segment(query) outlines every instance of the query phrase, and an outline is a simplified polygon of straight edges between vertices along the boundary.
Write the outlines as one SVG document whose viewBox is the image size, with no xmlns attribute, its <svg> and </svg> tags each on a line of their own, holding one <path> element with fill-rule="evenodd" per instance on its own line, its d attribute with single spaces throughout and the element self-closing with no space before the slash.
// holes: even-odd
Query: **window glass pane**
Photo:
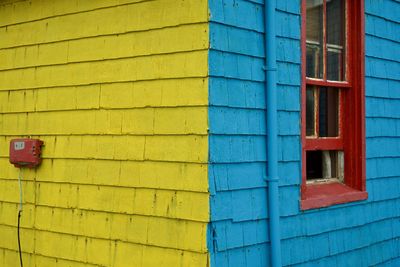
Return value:
<svg viewBox="0 0 400 267">
<path fill-rule="evenodd" d="M 344 77 L 344 64 L 343 60 L 344 60 L 342 52 L 342 49 L 338 49 L 328 48 L 327 53 L 327 63 L 328 61 L 327 68 L 327 79 L 333 81 L 342 81 L 344 80 L 343 75 Z"/>
<path fill-rule="evenodd" d="M 336 179 L 341 182 L 345 181 L 344 180 L 344 162 L 343 151 L 325 150 L 321 151 L 306 151 L 306 157 L 307 165 L 306 163 L 307 173 L 307 182 L 314 182 L 317 180 L 324 181 L 331 179 Z"/>
<path fill-rule="evenodd" d="M 319 137 L 337 137 L 339 134 L 339 89 L 335 88 L 329 88 L 321 87 L 319 90 Z"/>
<path fill-rule="evenodd" d="M 306 21 L 307 19 L 306 32 L 306 69 L 307 77 L 316 78 L 323 78 L 323 0 L 307 0 Z"/>
<path fill-rule="evenodd" d="M 306 93 L 306 135 L 309 136 L 314 136 L 315 134 L 315 102 L 316 104 L 315 98 L 316 92 L 315 87 L 311 86 L 307 86 Z"/>
<path fill-rule="evenodd" d="M 345 44 L 345 14 L 344 9 L 343 0 L 327 0 L 326 6 L 327 26 L 326 36 L 327 40 L 327 79 L 332 80 L 341 81 L 345 79 L 344 75 L 345 73 L 345 50 L 344 52 Z"/>
</svg>

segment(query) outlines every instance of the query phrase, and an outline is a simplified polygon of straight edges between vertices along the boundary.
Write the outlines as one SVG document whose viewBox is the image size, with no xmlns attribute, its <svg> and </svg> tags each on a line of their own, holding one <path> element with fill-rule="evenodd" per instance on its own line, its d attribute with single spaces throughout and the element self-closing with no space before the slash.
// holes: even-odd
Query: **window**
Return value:
<svg viewBox="0 0 400 267">
<path fill-rule="evenodd" d="M 363 0 L 302 0 L 302 157 L 301 209 L 307 209 L 318 208 L 338 204 L 366 199 L 365 182 L 365 137 L 364 122 L 365 118 L 364 103 L 364 13 Z"/>
</svg>

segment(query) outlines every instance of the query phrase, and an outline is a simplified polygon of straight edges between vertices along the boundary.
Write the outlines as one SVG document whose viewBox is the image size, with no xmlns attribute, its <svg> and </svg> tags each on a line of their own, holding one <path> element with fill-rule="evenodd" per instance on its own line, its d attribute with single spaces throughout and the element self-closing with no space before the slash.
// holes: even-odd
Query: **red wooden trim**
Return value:
<svg viewBox="0 0 400 267">
<path fill-rule="evenodd" d="M 327 81 L 323 79 L 317 79 L 305 78 L 306 74 L 306 0 L 303 0 L 301 5 L 302 17 L 301 41 L 302 55 L 302 68 L 301 66 L 302 75 L 301 106 L 302 104 L 301 121 L 301 128 L 303 149 L 302 150 L 302 164 L 301 209 L 308 209 L 321 207 L 365 199 L 369 196 L 366 192 L 365 169 L 365 92 L 364 69 L 364 55 L 365 47 L 364 40 L 365 36 L 364 23 L 364 5 L 363 0 L 351 0 L 345 1 L 346 7 L 346 39 L 345 57 L 347 62 L 346 67 L 346 82 Z M 321 86 L 342 88 L 348 88 L 348 90 L 340 90 L 340 98 L 341 102 L 339 118 L 341 125 L 339 129 L 340 138 L 323 138 L 314 139 L 306 137 L 306 84 Z M 318 190 L 324 190 L 325 186 L 332 186 L 331 184 L 327 185 L 307 185 L 306 180 L 306 151 L 316 149 L 332 149 L 330 148 L 343 149 L 345 154 L 345 184 L 338 184 L 343 187 L 352 189 L 349 191 L 329 190 L 336 194 L 322 194 L 318 195 Z M 326 5 L 326 0 L 324 0 L 324 5 Z M 326 64 L 325 58 L 323 63 Z"/>
<path fill-rule="evenodd" d="M 301 116 L 301 136 L 302 144 L 305 145 L 306 135 L 306 114 L 305 110 L 306 104 L 306 78 L 305 80 L 306 72 L 306 63 L 305 65 L 306 59 L 306 1 L 304 0 L 301 3 L 301 63 L 302 61 L 301 68 L 302 77 L 301 82 L 301 111 L 302 109 Z M 306 183 L 306 150 L 302 148 L 302 169 L 301 174 L 302 172 L 301 183 L 301 199 L 305 199 L 306 194 L 307 190 Z"/>
<path fill-rule="evenodd" d="M 358 10 L 359 24 L 359 33 L 363 38 L 358 38 L 359 44 L 359 55 L 360 59 L 358 64 L 359 70 L 358 69 L 360 79 L 359 93 L 360 104 L 359 127 L 360 142 L 359 149 L 360 164 L 359 169 L 360 183 L 359 187 L 361 191 L 366 191 L 366 146 L 365 123 L 365 24 L 364 1 L 359 1 L 359 7 L 355 9 Z"/>
<path fill-rule="evenodd" d="M 308 78 L 307 76 L 306 80 L 306 84 L 309 85 L 313 85 L 327 87 L 331 87 L 346 88 L 350 88 L 351 86 L 351 84 L 349 82 L 345 81 L 341 82 L 339 81 L 328 81 L 320 79 Z"/>
<path fill-rule="evenodd" d="M 332 183 L 309 185 L 307 185 L 307 192 L 305 198 L 301 200 L 300 205 L 302 210 L 312 209 L 326 207 L 333 205 L 340 204 L 357 201 L 366 200 L 368 197 L 368 193 L 364 191 L 359 191 L 352 188 L 346 185 L 336 182 Z"/>
<path fill-rule="evenodd" d="M 356 189 L 365 191 L 365 107 L 364 62 L 364 12 L 364 7 L 362 1 L 348 1 L 349 28 L 353 30 L 348 33 L 349 43 L 349 57 L 350 79 L 352 80 L 353 88 L 345 93 L 345 97 L 347 102 L 346 107 L 346 112 L 349 116 L 345 116 L 345 125 L 349 125 L 352 127 L 346 131 L 344 137 L 345 146 L 348 151 L 345 155 L 345 173 L 349 173 L 345 179 L 345 183 L 350 186 Z"/>
<path fill-rule="evenodd" d="M 352 116 L 352 122 L 355 126 L 355 135 L 353 135 L 353 140 L 348 140 L 353 143 L 352 150 L 353 156 L 357 158 L 354 162 L 354 176 L 363 178 L 350 181 L 352 186 L 360 190 L 365 190 L 365 95 L 364 54 L 364 38 L 359 38 L 359 35 L 365 36 L 364 23 L 364 5 L 363 1 L 350 1 L 352 5 L 351 11 L 351 15 L 354 19 L 350 21 L 354 24 L 349 26 L 357 30 L 352 32 L 351 39 L 350 41 L 354 44 L 349 52 L 352 54 L 353 71 L 354 89 L 351 96 L 354 104 L 351 108 L 350 112 L 357 115 Z"/>
<path fill-rule="evenodd" d="M 305 142 L 303 144 L 303 149 L 306 150 L 342 150 L 343 148 L 343 140 L 340 138 L 320 138 L 316 139 L 306 138 Z"/>
</svg>

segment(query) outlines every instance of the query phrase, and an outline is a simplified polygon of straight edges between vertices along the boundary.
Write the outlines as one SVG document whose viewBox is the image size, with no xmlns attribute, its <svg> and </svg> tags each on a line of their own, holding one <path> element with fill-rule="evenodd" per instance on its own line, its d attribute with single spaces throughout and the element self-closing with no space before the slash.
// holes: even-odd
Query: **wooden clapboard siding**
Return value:
<svg viewBox="0 0 400 267">
<path fill-rule="evenodd" d="M 168 0 L 146 1 L 133 0 L 97 1 L 63 1 L 32 0 L 28 1 L 0 1 L 0 236 L 0 266 L 15 266 L 18 262 L 16 235 L 16 226 L 18 195 L 18 170 L 8 163 L 8 144 L 10 139 L 20 136 L 32 136 L 44 140 L 43 163 L 37 170 L 23 171 L 24 207 L 21 232 L 24 266 L 206 266 L 208 262 L 206 239 L 209 216 L 209 201 L 207 172 L 208 148 L 207 126 L 208 110 L 208 3 L 204 0 L 174 1 Z"/>
<path fill-rule="evenodd" d="M 400 46 L 400 3 L 393 0 L 365 0 L 366 37 L 366 148 L 367 190 L 370 198 L 366 201 L 303 212 L 299 208 L 301 175 L 300 103 L 301 69 L 301 54 L 300 47 L 301 27 L 300 0 L 278 0 L 276 16 L 278 83 L 279 184 L 282 246 L 282 261 L 285 266 L 397 266 L 400 260 L 400 167 L 400 107 L 400 60 L 398 51 Z M 264 91 L 263 0 L 210 0 L 211 19 L 210 24 L 210 77 L 209 81 L 210 161 L 209 172 L 211 200 L 211 217 L 209 242 L 212 266 L 269 266 L 270 254 L 267 192 L 265 184 L 267 152 L 265 146 L 265 110 Z"/>
</svg>

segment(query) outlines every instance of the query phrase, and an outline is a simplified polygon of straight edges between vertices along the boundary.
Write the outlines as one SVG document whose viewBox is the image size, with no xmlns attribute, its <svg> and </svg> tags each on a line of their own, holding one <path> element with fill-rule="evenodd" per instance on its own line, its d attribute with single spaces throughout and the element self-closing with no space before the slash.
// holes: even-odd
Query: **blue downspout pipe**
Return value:
<svg viewBox="0 0 400 267">
<path fill-rule="evenodd" d="M 266 78 L 265 82 L 266 96 L 266 112 L 267 138 L 268 160 L 267 166 L 268 170 L 268 191 L 270 242 L 271 251 L 270 256 L 272 267 L 282 267 L 281 256 L 280 220 L 279 209 L 279 196 L 278 157 L 277 111 L 277 83 L 276 44 L 275 16 L 276 14 L 276 0 L 265 0 L 264 9 L 265 7 L 265 39 L 266 61 Z"/>
</svg>

